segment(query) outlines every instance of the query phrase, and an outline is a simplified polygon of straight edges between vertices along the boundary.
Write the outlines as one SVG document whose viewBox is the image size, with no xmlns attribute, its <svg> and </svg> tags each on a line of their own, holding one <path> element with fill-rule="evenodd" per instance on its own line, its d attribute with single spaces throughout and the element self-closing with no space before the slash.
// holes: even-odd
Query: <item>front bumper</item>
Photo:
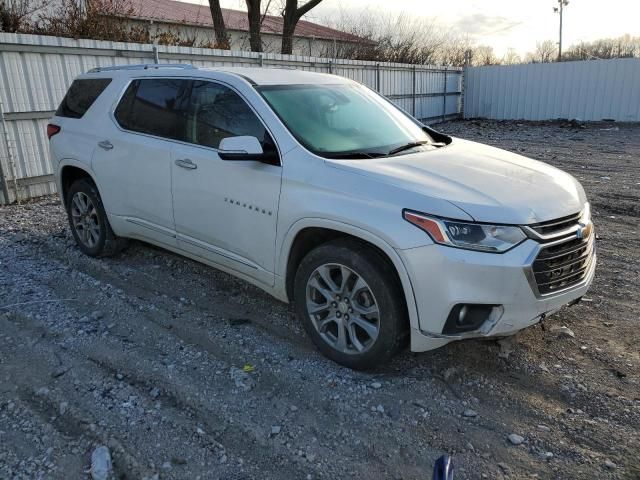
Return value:
<svg viewBox="0 0 640 480">
<path fill-rule="evenodd" d="M 411 351 L 424 351 L 439 347 L 454 340 L 479 337 L 506 336 L 537 323 L 543 318 L 584 295 L 592 282 L 596 263 L 595 249 L 592 261 L 582 281 L 562 291 L 549 295 L 542 296 L 535 292 L 528 277 L 531 266 L 541 247 L 540 243 L 529 239 L 508 252 L 501 254 L 493 254 L 453 248 L 439 245 L 433 245 L 398 251 L 410 276 L 419 318 L 419 329 L 411 329 Z M 486 304 L 499 305 L 488 321 L 479 330 L 453 335 L 442 335 L 443 327 L 452 308 L 458 304 Z"/>
</svg>

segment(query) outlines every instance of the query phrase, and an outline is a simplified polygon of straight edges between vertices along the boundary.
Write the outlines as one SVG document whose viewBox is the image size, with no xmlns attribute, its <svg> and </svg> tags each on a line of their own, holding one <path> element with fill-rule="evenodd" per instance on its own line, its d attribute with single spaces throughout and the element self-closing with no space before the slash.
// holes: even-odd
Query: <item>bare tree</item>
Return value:
<svg viewBox="0 0 640 480">
<path fill-rule="evenodd" d="M 522 60 L 520 56 L 514 49 L 510 48 L 509 48 L 506 53 L 503 57 L 501 63 L 505 65 L 512 65 L 522 63 Z"/>
<path fill-rule="evenodd" d="M 494 52 L 493 47 L 485 45 L 482 45 L 475 48 L 473 52 L 474 65 L 484 66 L 489 65 L 495 65 L 500 63 Z"/>
<path fill-rule="evenodd" d="M 271 0 L 268 1 L 263 13 L 261 11 L 261 0 L 246 0 L 249 29 L 249 36 L 251 51 L 258 52 L 263 52 L 263 45 L 261 37 L 261 29 L 264 19 L 268 12 L 271 5 Z"/>
<path fill-rule="evenodd" d="M 230 42 L 229 38 L 222 13 L 222 10 L 220 4 L 220 0 L 209 0 L 209 4 L 214 28 L 215 37 L 216 39 L 215 48 L 226 49 L 230 49 Z"/>
<path fill-rule="evenodd" d="M 464 66 L 468 59 L 471 64 L 473 64 L 474 51 L 474 46 L 472 41 L 468 35 L 462 34 L 455 34 L 449 33 L 446 38 L 440 53 L 439 56 L 439 63 L 452 66 Z M 471 52 L 471 58 L 469 58 L 469 52 Z"/>
<path fill-rule="evenodd" d="M 133 15 L 133 8 L 129 0 L 94 0 L 88 1 L 84 4 L 75 0 L 57 0 L 50 3 L 50 8 L 45 9 L 40 12 L 33 24 L 33 33 L 66 37 L 118 41 L 130 41 L 146 43 L 150 41 L 149 31 L 147 27 L 137 27 L 130 25 L 127 19 Z"/>
<path fill-rule="evenodd" d="M 283 21 L 282 41 L 281 50 L 281 54 L 291 54 L 293 47 L 293 38 L 296 26 L 301 17 L 303 16 L 319 4 L 323 0 L 309 0 L 300 6 L 298 0 L 286 0 L 283 12 L 282 11 Z"/>
<path fill-rule="evenodd" d="M 13 33 L 18 32 L 28 31 L 34 21 L 34 16 L 40 11 L 52 4 L 51 0 L 0 0 L 0 31 Z"/>
<path fill-rule="evenodd" d="M 617 38 L 610 38 L 598 39 L 591 42 L 582 42 L 570 46 L 563 55 L 563 60 L 581 60 L 640 57 L 640 37 L 632 37 L 629 33 Z"/>
<path fill-rule="evenodd" d="M 528 53 L 525 60 L 530 63 L 548 63 L 553 61 L 557 56 L 557 48 L 556 43 L 551 40 L 546 40 L 541 42 L 537 42 L 535 51 L 532 53 Z"/>
</svg>

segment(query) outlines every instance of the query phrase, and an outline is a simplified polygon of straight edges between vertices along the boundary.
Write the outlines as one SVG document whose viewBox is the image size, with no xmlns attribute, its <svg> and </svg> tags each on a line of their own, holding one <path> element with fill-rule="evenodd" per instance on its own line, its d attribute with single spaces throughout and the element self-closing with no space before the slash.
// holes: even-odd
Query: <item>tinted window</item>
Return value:
<svg viewBox="0 0 640 480">
<path fill-rule="evenodd" d="M 189 125 L 189 142 L 210 147 L 217 148 L 223 138 L 237 136 L 255 136 L 261 143 L 265 152 L 275 150 L 272 140 L 262 123 L 243 99 L 233 91 L 225 86 L 210 82 L 200 81 L 194 81 L 192 92 L 192 115 Z"/>
<path fill-rule="evenodd" d="M 186 141 L 190 89 L 193 82 L 189 80 L 171 79 L 145 79 L 132 81 L 116 109 L 115 116 L 119 124 L 125 129 L 172 139 Z"/>
<path fill-rule="evenodd" d="M 68 91 L 54 115 L 61 117 L 75 118 L 78 119 L 82 117 L 95 101 L 98 97 L 110 83 L 112 79 L 83 79 L 74 81 Z"/>
</svg>

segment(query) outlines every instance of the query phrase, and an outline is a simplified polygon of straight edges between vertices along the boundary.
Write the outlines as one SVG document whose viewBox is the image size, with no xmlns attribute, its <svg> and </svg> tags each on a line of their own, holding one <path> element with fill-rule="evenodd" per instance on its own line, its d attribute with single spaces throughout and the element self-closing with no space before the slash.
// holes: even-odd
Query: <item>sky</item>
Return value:
<svg viewBox="0 0 640 480">
<path fill-rule="evenodd" d="M 466 33 L 474 39 L 476 43 L 493 47 L 497 55 L 502 56 L 511 48 L 521 55 L 535 49 L 536 42 L 550 39 L 557 42 L 559 21 L 558 15 L 553 12 L 553 7 L 557 5 L 557 0 L 449 0 L 445 1 L 415 0 L 325 0 L 308 15 L 307 20 L 317 21 L 332 15 L 340 8 L 355 11 L 365 9 L 396 14 L 403 12 L 435 20 L 444 27 Z M 640 36 L 640 0 L 570 0 L 564 11 L 563 44 L 565 48 L 574 43 L 605 37 L 616 37 L 628 33 L 634 36 Z M 246 10 L 245 0 L 221 0 L 222 7 Z M 206 0 L 189 0 L 193 3 L 206 3 Z M 265 5 L 269 0 L 262 0 Z"/>
</svg>

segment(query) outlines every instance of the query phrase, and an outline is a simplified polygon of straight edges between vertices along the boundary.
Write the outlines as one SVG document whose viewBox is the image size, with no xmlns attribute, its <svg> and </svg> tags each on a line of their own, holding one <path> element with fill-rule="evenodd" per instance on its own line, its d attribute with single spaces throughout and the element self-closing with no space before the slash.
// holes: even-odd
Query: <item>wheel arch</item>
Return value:
<svg viewBox="0 0 640 480">
<path fill-rule="evenodd" d="M 69 159 L 62 161 L 59 167 L 58 184 L 58 188 L 63 204 L 66 204 L 66 198 L 68 190 L 74 182 L 82 178 L 87 178 L 91 180 L 99 191 L 99 188 L 93 173 L 88 166 L 84 163 Z"/>
<path fill-rule="evenodd" d="M 289 230 L 282 243 L 281 253 L 279 259 L 279 271 L 284 280 L 285 297 L 290 301 L 293 297 L 292 292 L 295 274 L 298 266 L 306 254 L 314 248 L 329 241 L 340 238 L 350 238 L 371 246 L 387 259 L 395 271 L 403 292 L 411 329 L 419 329 L 417 309 L 412 285 L 406 268 L 401 258 L 396 251 L 387 241 L 372 233 L 355 226 L 339 222 L 323 219 L 305 219 L 297 221 Z"/>
</svg>

